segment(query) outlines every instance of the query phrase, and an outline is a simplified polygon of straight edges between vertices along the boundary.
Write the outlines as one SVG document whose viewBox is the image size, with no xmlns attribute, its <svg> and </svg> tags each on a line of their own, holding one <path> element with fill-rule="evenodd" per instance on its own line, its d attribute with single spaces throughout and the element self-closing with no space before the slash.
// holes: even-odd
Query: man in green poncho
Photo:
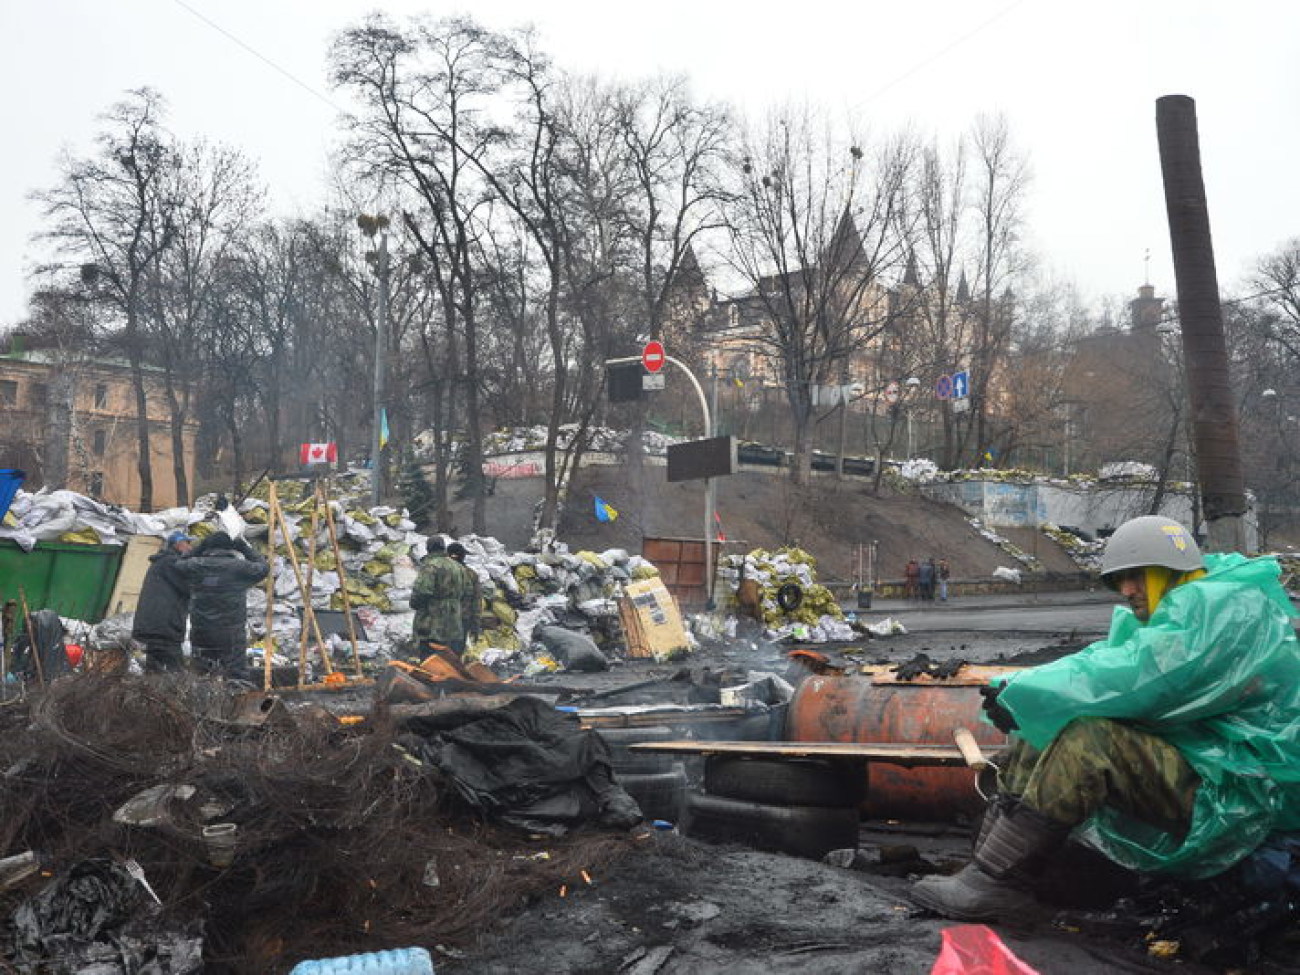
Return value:
<svg viewBox="0 0 1300 975">
<path fill-rule="evenodd" d="M 1012 745 L 1000 763 L 1001 794 L 990 804 L 975 844 L 973 862 L 953 877 L 923 879 L 913 887 L 913 899 L 944 916 L 967 921 L 1016 917 L 1035 904 L 1028 889 L 1046 861 L 1073 833 L 1128 868 L 1202 879 L 1222 872 L 1257 848 L 1272 832 L 1300 829 L 1300 650 L 1290 618 L 1297 615 L 1281 585 L 1276 560 L 1229 554 L 1203 556 L 1185 527 L 1170 519 L 1149 515 L 1122 524 L 1109 540 L 1102 559 L 1101 578 L 1129 604 L 1116 608 L 1108 637 L 1051 664 L 1025 670 L 1001 684 L 982 689 L 989 718 L 1003 731 L 1013 733 Z"/>
</svg>

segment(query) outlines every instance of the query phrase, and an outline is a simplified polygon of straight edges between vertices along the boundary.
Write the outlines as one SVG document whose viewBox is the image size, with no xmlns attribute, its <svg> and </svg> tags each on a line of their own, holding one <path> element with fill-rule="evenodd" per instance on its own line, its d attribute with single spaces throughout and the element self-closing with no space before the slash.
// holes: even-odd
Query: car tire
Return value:
<svg viewBox="0 0 1300 975">
<path fill-rule="evenodd" d="M 627 746 L 635 743 L 671 740 L 680 737 L 673 729 L 665 726 L 649 726 L 638 728 L 625 728 L 595 729 L 606 743 L 610 751 L 612 766 L 617 775 L 661 773 L 671 771 L 674 761 L 672 753 L 633 751 Z"/>
<path fill-rule="evenodd" d="M 687 792 L 687 777 L 683 763 L 674 763 L 669 771 L 644 774 L 615 774 L 615 782 L 627 791 L 639 805 L 646 820 L 664 820 L 678 824 L 684 815 Z"/>
<path fill-rule="evenodd" d="M 756 847 L 819 860 L 832 849 L 856 849 L 858 845 L 859 817 L 857 809 L 757 803 L 705 794 L 692 794 L 687 797 L 686 831 L 689 835 L 706 841 L 747 843 Z"/>
<path fill-rule="evenodd" d="M 707 794 L 756 803 L 833 808 L 842 807 L 856 807 L 861 801 L 865 777 L 851 774 L 851 769 L 812 759 L 775 759 L 728 756 L 711 756 L 704 765 L 704 790 Z"/>
<path fill-rule="evenodd" d="M 776 598 L 779 607 L 787 613 L 795 612 L 802 604 L 804 596 L 803 588 L 796 583 L 791 582 L 783 584 L 777 591 Z"/>
</svg>

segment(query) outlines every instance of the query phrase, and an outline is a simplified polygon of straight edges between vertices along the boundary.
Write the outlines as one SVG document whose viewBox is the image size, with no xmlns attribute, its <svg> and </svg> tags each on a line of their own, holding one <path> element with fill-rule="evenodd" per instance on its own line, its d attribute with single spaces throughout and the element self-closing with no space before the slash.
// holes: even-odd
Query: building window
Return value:
<svg viewBox="0 0 1300 975">
<path fill-rule="evenodd" d="M 13 380 L 0 380 L 0 404 L 5 405 L 12 406 L 17 404 L 17 382 Z"/>
<path fill-rule="evenodd" d="M 101 429 L 94 432 L 93 441 L 93 453 L 97 456 L 103 457 L 106 449 L 106 431 Z"/>
<path fill-rule="evenodd" d="M 89 494 L 93 497 L 97 498 L 102 496 L 104 488 L 104 474 L 101 472 L 92 472 L 89 478 Z"/>
<path fill-rule="evenodd" d="M 107 405 L 107 384 L 96 384 L 94 391 L 94 407 L 98 409 L 104 409 Z"/>
<path fill-rule="evenodd" d="M 40 408 L 48 405 L 49 392 L 47 384 L 42 383 L 32 383 L 29 387 L 29 402 L 32 407 Z"/>
</svg>

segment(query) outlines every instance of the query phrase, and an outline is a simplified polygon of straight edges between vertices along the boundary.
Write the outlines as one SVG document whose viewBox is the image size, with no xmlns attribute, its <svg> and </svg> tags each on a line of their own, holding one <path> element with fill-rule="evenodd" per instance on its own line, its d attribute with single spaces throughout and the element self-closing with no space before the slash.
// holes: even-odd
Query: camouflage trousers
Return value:
<svg viewBox="0 0 1300 975">
<path fill-rule="evenodd" d="M 1199 777 L 1176 748 L 1158 736 L 1121 722 L 1088 717 L 1070 722 L 1042 752 L 1013 736 L 1012 745 L 995 760 L 1000 767 L 999 790 L 1021 798 L 1024 803 L 1058 823 L 1074 826 L 1084 822 L 1103 806 L 1111 807 L 1167 832 L 1182 836 L 1189 829 Z"/>
</svg>

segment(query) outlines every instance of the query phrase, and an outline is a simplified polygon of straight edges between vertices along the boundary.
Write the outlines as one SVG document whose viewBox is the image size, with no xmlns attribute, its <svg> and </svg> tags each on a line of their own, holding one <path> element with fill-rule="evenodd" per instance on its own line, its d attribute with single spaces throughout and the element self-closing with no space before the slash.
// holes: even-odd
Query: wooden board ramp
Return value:
<svg viewBox="0 0 1300 975">
<path fill-rule="evenodd" d="M 908 767 L 964 767 L 967 763 L 962 751 L 956 746 L 924 744 L 826 742 L 729 741 L 677 740 L 628 744 L 629 750 L 666 752 L 683 754 L 748 756 L 759 758 L 816 758 L 845 759 L 869 763 L 874 762 Z"/>
</svg>

